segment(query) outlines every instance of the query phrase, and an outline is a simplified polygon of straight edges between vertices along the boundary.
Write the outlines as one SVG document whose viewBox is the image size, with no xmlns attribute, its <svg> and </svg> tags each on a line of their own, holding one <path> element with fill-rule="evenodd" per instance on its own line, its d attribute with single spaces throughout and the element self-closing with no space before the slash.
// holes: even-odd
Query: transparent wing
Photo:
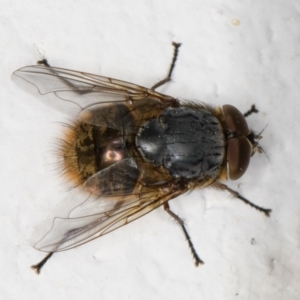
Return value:
<svg viewBox="0 0 300 300">
<path fill-rule="evenodd" d="M 175 192 L 170 189 L 166 188 L 160 191 L 142 187 L 144 186 L 138 185 L 131 195 L 127 195 L 127 199 L 105 196 L 95 197 L 95 195 L 90 195 L 86 201 L 79 205 L 84 212 L 86 204 L 90 209 L 94 205 L 99 212 L 94 214 L 78 217 L 73 217 L 72 213 L 66 218 L 59 217 L 55 218 L 51 229 L 34 247 L 40 250 L 47 252 L 56 252 L 70 249 L 102 236 L 116 229 L 125 225 L 155 209 L 167 201 L 181 194 L 179 191 Z"/>
<path fill-rule="evenodd" d="M 92 109 L 96 106 L 112 103 L 125 102 L 131 103 L 145 98 L 150 98 L 167 103 L 171 103 L 178 100 L 171 97 L 158 93 L 153 90 L 149 89 L 130 83 L 106 77 L 65 69 L 40 65 L 34 65 L 21 68 L 12 74 L 12 80 L 19 86 L 27 91 L 37 95 L 43 96 L 43 102 L 72 116 L 77 117 L 79 113 L 87 109 Z"/>
<path fill-rule="evenodd" d="M 84 185 L 84 191 L 77 189 L 71 192 L 68 197 L 58 209 L 48 232 L 43 238 L 39 240 L 35 246 L 38 250 L 49 252 L 54 252 L 66 250 L 80 245 L 110 232 L 142 216 L 156 208 L 172 198 L 182 193 L 182 191 L 176 191 L 171 185 L 165 184 L 158 188 L 150 187 L 138 181 L 138 177 L 140 176 L 138 167 L 133 158 L 125 159 L 105 169 L 100 171 L 88 179 Z"/>
</svg>

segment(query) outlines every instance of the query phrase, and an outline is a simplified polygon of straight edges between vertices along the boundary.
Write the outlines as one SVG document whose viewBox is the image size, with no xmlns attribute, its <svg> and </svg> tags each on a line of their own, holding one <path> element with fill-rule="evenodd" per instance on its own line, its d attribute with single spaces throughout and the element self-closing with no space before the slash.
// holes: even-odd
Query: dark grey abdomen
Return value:
<svg viewBox="0 0 300 300">
<path fill-rule="evenodd" d="M 136 137 L 136 145 L 145 160 L 157 166 L 161 165 L 165 167 L 173 177 L 180 177 L 190 179 L 198 178 L 201 179 L 212 175 L 219 168 L 223 161 L 225 144 L 224 137 L 221 126 L 217 118 L 208 110 L 204 108 L 198 108 L 181 107 L 177 108 L 166 108 L 159 117 L 147 121 L 140 129 Z"/>
</svg>

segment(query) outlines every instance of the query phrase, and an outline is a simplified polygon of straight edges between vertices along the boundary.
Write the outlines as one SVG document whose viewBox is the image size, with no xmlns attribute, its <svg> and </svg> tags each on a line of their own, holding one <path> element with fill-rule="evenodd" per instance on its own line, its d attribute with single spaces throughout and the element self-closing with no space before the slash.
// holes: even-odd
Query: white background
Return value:
<svg viewBox="0 0 300 300">
<path fill-rule="evenodd" d="M 296 0 L 233 0 L 135 1 L 131 0 L 39 1 L 2 0 L 0 16 L 0 142 L 0 225 L 1 231 L 0 266 L 0 299 L 7 299 L 270 299 L 300 299 L 300 192 L 299 183 L 300 157 L 299 153 L 300 127 L 300 2 Z M 64 197 L 65 186 L 57 168 L 52 162 L 56 145 L 55 138 L 60 137 L 60 122 L 67 122 L 65 116 L 47 107 L 12 83 L 10 77 L 13 71 L 23 66 L 33 64 L 44 55 L 53 66 L 80 70 L 129 81 L 149 87 L 166 75 L 172 54 L 171 41 L 182 42 L 173 82 L 158 90 L 178 98 L 203 101 L 215 106 L 227 103 L 237 106 L 244 113 L 254 102 L 261 112 L 248 118 L 249 126 L 258 132 L 266 126 L 261 144 L 267 155 L 255 155 L 247 172 L 238 182 L 228 182 L 229 186 L 236 189 L 256 204 L 273 209 L 272 216 L 268 218 L 237 200 L 230 198 L 227 193 L 209 189 L 196 191 L 173 200 L 170 204 L 173 210 L 184 218 L 195 246 L 206 265 L 195 268 L 186 242 L 180 229 L 161 208 L 137 221 L 95 241 L 75 249 L 54 255 L 38 277 L 29 267 L 45 256 L 31 247 L 30 239 L 37 227 Z"/>
</svg>

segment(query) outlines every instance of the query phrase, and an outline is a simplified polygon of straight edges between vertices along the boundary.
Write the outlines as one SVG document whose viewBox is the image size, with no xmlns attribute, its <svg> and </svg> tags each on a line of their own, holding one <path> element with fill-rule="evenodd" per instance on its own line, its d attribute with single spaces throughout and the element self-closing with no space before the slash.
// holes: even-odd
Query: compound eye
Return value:
<svg viewBox="0 0 300 300">
<path fill-rule="evenodd" d="M 250 142 L 246 137 L 242 136 L 239 137 L 230 139 L 228 142 L 228 152 L 227 156 L 228 162 L 228 176 L 230 180 L 236 180 L 240 178 L 245 172 L 247 170 L 252 152 L 252 146 Z"/>
<path fill-rule="evenodd" d="M 223 111 L 226 124 L 229 131 L 237 133 L 239 135 L 243 135 L 247 136 L 249 133 L 249 129 L 246 121 L 244 116 L 243 115 L 238 109 L 231 105 L 224 105 L 223 107 Z"/>
</svg>

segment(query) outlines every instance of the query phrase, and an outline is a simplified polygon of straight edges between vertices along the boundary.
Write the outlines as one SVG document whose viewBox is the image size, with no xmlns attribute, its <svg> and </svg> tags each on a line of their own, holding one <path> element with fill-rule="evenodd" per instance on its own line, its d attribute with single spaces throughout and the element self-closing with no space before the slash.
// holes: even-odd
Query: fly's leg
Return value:
<svg viewBox="0 0 300 300">
<path fill-rule="evenodd" d="M 159 87 L 170 81 L 171 81 L 172 76 L 172 72 L 173 72 L 178 55 L 179 51 L 179 47 L 181 46 L 181 43 L 177 43 L 173 42 L 172 44 L 174 47 L 174 52 L 171 64 L 167 77 L 164 79 L 155 84 L 151 89 L 152 90 L 154 90 Z"/>
<path fill-rule="evenodd" d="M 255 104 L 253 104 L 250 109 L 251 110 L 248 110 L 245 114 L 244 112 L 244 117 L 246 117 L 254 113 L 258 113 L 259 112 L 255 106 Z"/>
<path fill-rule="evenodd" d="M 219 189 L 228 191 L 232 196 L 243 201 L 245 203 L 249 205 L 254 208 L 263 213 L 268 217 L 269 217 L 272 210 L 271 209 L 267 209 L 256 205 L 248 200 L 242 196 L 236 191 L 233 190 L 224 184 L 219 183 L 215 183 L 213 186 Z"/>
<path fill-rule="evenodd" d="M 50 67 L 50 65 L 47 60 L 48 59 L 43 58 L 45 59 L 43 59 L 39 61 L 37 61 L 37 64 L 45 65 L 46 67 Z"/>
<path fill-rule="evenodd" d="M 204 263 L 200 258 L 197 253 L 194 247 L 190 237 L 184 225 L 184 221 L 177 215 L 173 212 L 171 210 L 167 201 L 164 204 L 164 208 L 168 214 L 172 217 L 178 222 L 182 229 L 187 240 L 193 256 L 195 262 L 195 266 L 197 266 L 200 264 L 204 264 Z"/>
<path fill-rule="evenodd" d="M 30 267 L 38 274 L 40 274 L 40 271 L 41 269 L 54 253 L 55 252 L 52 252 L 48 253 L 44 259 L 37 264 Z"/>
<path fill-rule="evenodd" d="M 164 79 L 155 84 L 151 89 L 152 90 L 154 90 L 159 87 L 170 81 L 171 81 L 172 75 L 175 65 L 178 56 L 179 50 L 180 45 L 181 47 L 181 43 L 177 43 L 173 42 L 172 44 L 174 47 L 174 52 L 171 64 L 167 77 Z M 80 95 L 91 92 L 90 88 L 86 91 L 82 90 L 79 90 L 67 80 L 63 78 L 61 78 L 62 81 L 68 85 L 75 91 L 77 90 L 77 93 Z M 37 64 L 41 64 L 47 67 L 51 70 L 51 67 L 47 60 L 48 59 L 43 59 L 39 61 L 38 60 Z M 55 73 L 54 70 L 53 73 Z"/>
<path fill-rule="evenodd" d="M 89 87 L 87 90 L 80 90 L 75 86 L 67 80 L 59 76 L 56 76 L 63 82 L 68 86 L 75 92 L 79 95 L 83 95 L 92 91 L 91 90 Z M 44 59 L 37 61 L 37 64 L 42 65 L 43 65 L 49 69 L 51 71 L 53 70 L 53 75 L 57 73 L 54 71 L 49 63 L 47 59 L 44 58 Z"/>
</svg>

